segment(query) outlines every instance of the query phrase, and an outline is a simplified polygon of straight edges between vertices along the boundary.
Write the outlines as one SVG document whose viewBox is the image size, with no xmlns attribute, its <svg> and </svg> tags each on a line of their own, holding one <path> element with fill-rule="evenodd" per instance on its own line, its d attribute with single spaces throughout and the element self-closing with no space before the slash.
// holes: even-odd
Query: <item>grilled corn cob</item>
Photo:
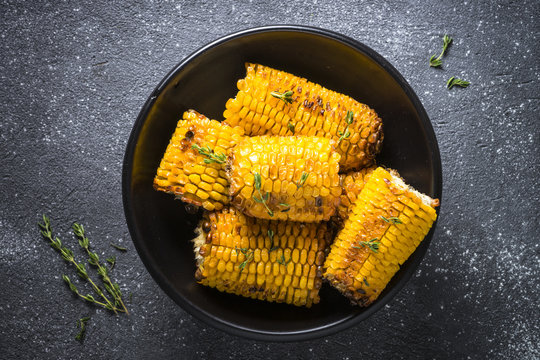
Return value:
<svg viewBox="0 0 540 360">
<path fill-rule="evenodd" d="M 246 216 L 233 207 L 226 207 L 220 211 L 205 213 L 198 230 L 199 236 L 193 240 L 197 267 L 195 278 L 201 284 L 246 297 L 273 302 L 281 302 L 308 307 L 319 302 L 318 292 L 322 282 L 322 266 L 330 237 L 325 223 L 306 224 L 282 221 L 270 221 L 257 219 Z"/>
<path fill-rule="evenodd" d="M 238 81 L 237 86 L 239 90 L 235 98 L 228 99 L 224 113 L 225 121 L 232 126 L 243 126 L 247 135 L 302 135 L 326 137 L 333 139 L 338 143 L 337 149 L 341 156 L 340 166 L 342 170 L 365 167 L 371 164 L 381 147 L 383 138 L 382 121 L 373 109 L 345 95 L 329 90 L 302 78 L 258 64 L 246 63 L 247 74 L 245 78 Z"/>
<path fill-rule="evenodd" d="M 399 268 L 414 251 L 427 234 L 437 216 L 434 206 L 438 206 L 438 200 L 434 200 L 407 186 L 395 172 L 391 173 L 382 168 L 377 168 L 372 174 L 353 206 L 352 211 L 338 235 L 325 262 L 325 278 L 354 303 L 364 306 L 368 305 L 376 299 Z"/>
<path fill-rule="evenodd" d="M 369 167 L 361 170 L 342 174 L 340 174 L 340 183 L 343 190 L 340 198 L 341 200 L 338 209 L 338 215 L 343 222 L 347 218 L 352 205 L 355 201 L 366 183 L 369 179 L 371 174 L 375 169 L 375 167 Z"/>
<path fill-rule="evenodd" d="M 163 157 L 154 180 L 154 189 L 174 194 L 183 201 L 194 205 L 201 206 L 207 210 L 221 209 L 225 205 L 229 203 L 228 184 L 224 168 L 227 150 L 242 138 L 244 130 L 239 127 L 231 127 L 215 120 L 211 120 L 193 110 L 183 113 L 183 119 L 178 122 L 177 126 Z"/>
<path fill-rule="evenodd" d="M 229 153 L 227 168 L 233 205 L 248 215 L 259 218 L 275 220 L 289 220 L 305 222 L 314 222 L 328 219 L 335 213 L 341 193 L 339 182 L 339 154 L 333 150 L 333 139 L 301 136 L 280 137 L 266 136 L 246 137 Z"/>
</svg>

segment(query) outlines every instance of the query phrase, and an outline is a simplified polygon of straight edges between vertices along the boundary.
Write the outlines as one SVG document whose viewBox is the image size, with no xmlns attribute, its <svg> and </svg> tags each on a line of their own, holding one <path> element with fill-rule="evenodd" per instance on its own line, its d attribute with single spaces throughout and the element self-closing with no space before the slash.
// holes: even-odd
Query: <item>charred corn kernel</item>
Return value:
<svg viewBox="0 0 540 360">
<path fill-rule="evenodd" d="M 339 156 L 333 148 L 334 141 L 326 138 L 299 136 L 278 137 L 270 136 L 259 136 L 257 137 L 245 137 L 230 151 L 227 166 L 230 183 L 229 189 L 233 205 L 246 214 L 254 217 L 273 220 L 291 220 L 305 222 L 315 222 L 329 219 L 335 213 L 341 192 L 339 184 Z M 321 163 L 320 159 L 323 152 L 327 161 Z M 260 169 L 269 167 L 268 172 L 261 172 Z"/>
<path fill-rule="evenodd" d="M 369 167 L 361 170 L 342 174 L 340 174 L 340 184 L 342 188 L 341 200 L 338 209 L 338 214 L 341 220 L 342 221 L 346 220 L 352 205 L 357 199 L 365 184 L 369 179 L 371 174 L 375 169 L 375 167 Z"/>
<path fill-rule="evenodd" d="M 324 265 L 324 278 L 356 304 L 366 306 L 375 301 L 399 268 L 414 251 L 427 234 L 437 216 L 436 209 L 440 201 L 432 199 L 408 186 L 404 182 L 395 171 L 388 171 L 379 167 L 371 173 L 370 177 L 354 203 L 342 230 L 338 234 Z M 406 209 L 410 204 L 420 202 L 420 206 L 406 214 L 397 210 L 392 204 L 399 201 Z"/>
<path fill-rule="evenodd" d="M 243 129 L 239 127 L 231 127 L 215 120 L 211 120 L 193 110 L 189 110 L 183 114 L 183 118 L 179 122 L 162 159 L 154 180 L 154 189 L 174 194 L 183 201 L 198 206 L 202 206 L 207 210 L 220 209 L 229 202 L 228 190 L 228 181 L 223 170 L 224 163 L 215 162 L 205 163 L 209 158 L 191 146 L 195 145 L 211 149 L 214 153 L 224 159 L 225 153 L 243 137 Z"/>
<path fill-rule="evenodd" d="M 246 63 L 246 77 L 238 81 L 238 92 L 235 98 L 227 101 L 224 115 L 226 123 L 232 126 L 243 126 L 247 135 L 295 135 L 324 136 L 340 142 L 337 148 L 341 156 L 340 163 L 342 170 L 361 168 L 372 164 L 376 154 L 380 151 L 383 139 L 382 122 L 373 109 L 349 97 L 324 88 L 303 78 L 258 64 Z M 281 100 L 270 94 L 283 94 L 292 91 L 289 101 Z M 353 123 L 347 124 L 347 111 L 353 112 Z M 347 133 L 348 129 L 349 136 L 341 136 Z M 261 116 L 253 116 L 254 113 Z"/>
<path fill-rule="evenodd" d="M 302 224 L 285 221 L 270 221 L 248 217 L 233 207 L 226 207 L 220 211 L 205 213 L 197 231 L 199 236 L 193 240 L 197 265 L 196 278 L 199 283 L 228 293 L 270 301 L 291 303 L 298 306 L 310 306 L 319 302 L 318 288 L 314 285 L 322 280 L 320 271 L 317 275 L 317 263 L 305 264 L 300 263 L 302 257 L 306 258 L 308 252 L 314 253 L 314 257 L 324 258 L 331 236 L 330 231 L 325 222 Z M 299 294 L 294 299 L 276 294 Z"/>
</svg>

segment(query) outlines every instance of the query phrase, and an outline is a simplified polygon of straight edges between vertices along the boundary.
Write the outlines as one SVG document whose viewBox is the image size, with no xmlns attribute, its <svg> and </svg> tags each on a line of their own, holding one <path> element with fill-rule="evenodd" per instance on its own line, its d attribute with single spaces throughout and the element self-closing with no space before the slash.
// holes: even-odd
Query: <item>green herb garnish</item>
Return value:
<svg viewBox="0 0 540 360">
<path fill-rule="evenodd" d="M 116 261 L 116 257 L 114 256 L 112 256 L 106 259 L 106 260 L 109 264 L 110 262 L 110 269 L 112 270 L 114 268 Z"/>
<path fill-rule="evenodd" d="M 199 154 L 200 154 L 207 157 L 204 161 L 205 164 L 216 163 L 222 164 L 225 163 L 226 159 L 226 155 L 222 153 L 214 153 L 214 150 L 209 148 L 208 146 L 206 147 L 201 147 L 197 144 L 193 144 L 192 147 L 193 149 L 198 150 Z"/>
<path fill-rule="evenodd" d="M 76 321 L 77 326 L 80 330 L 78 334 L 75 337 L 75 339 L 81 342 L 84 340 L 86 333 L 86 325 L 87 323 L 90 319 L 90 317 L 84 317 Z"/>
<path fill-rule="evenodd" d="M 283 93 L 275 92 L 276 91 L 272 92 L 271 93 L 272 96 L 281 100 L 289 104 L 291 104 L 293 100 L 292 98 L 293 92 L 294 91 L 290 90 Z"/>
<path fill-rule="evenodd" d="M 113 243 L 110 243 L 111 246 L 118 250 L 123 252 L 127 252 L 127 248 L 117 245 Z"/>
<path fill-rule="evenodd" d="M 289 130 L 290 130 L 292 134 L 295 134 L 295 125 L 291 122 L 289 121 L 287 125 Z"/>
<path fill-rule="evenodd" d="M 362 247 L 357 246 L 353 246 L 353 248 L 360 249 L 366 247 L 370 249 L 372 251 L 376 253 L 377 253 L 379 248 L 380 242 L 376 240 L 378 240 L 378 238 L 375 238 L 368 241 L 359 241 L 359 245 Z"/>
<path fill-rule="evenodd" d="M 285 261 L 285 258 L 283 254 L 277 259 L 277 261 L 279 264 L 287 266 L 288 264 L 292 259 L 292 257 L 290 257 L 288 261 Z"/>
<path fill-rule="evenodd" d="M 251 250 L 247 251 L 249 250 L 242 248 L 244 249 L 241 249 L 242 252 L 245 256 L 246 257 L 244 261 L 239 265 L 240 273 L 242 272 L 249 262 L 253 260 L 254 252 Z"/>
<path fill-rule="evenodd" d="M 90 250 L 89 240 L 86 235 L 83 225 L 79 224 L 75 222 L 72 226 L 73 231 L 78 240 L 81 247 L 85 250 L 89 257 L 88 261 L 90 265 L 95 266 L 97 269 L 98 274 L 101 278 L 103 282 L 105 288 L 113 298 L 115 306 L 121 305 L 125 313 L 129 315 L 129 313 L 123 302 L 121 293 L 119 285 L 116 282 L 112 282 L 108 274 L 107 268 L 100 263 L 98 254 Z M 114 266 L 115 259 L 112 265 Z"/>
<path fill-rule="evenodd" d="M 297 184 L 296 182 L 297 189 L 303 186 L 305 183 L 310 173 L 302 172 L 301 176 L 298 182 Z"/>
<path fill-rule="evenodd" d="M 354 115 L 353 111 L 347 111 L 346 120 L 347 126 L 346 126 L 344 131 L 338 131 L 338 133 L 340 136 L 340 138 L 338 140 L 338 144 L 344 139 L 349 138 L 351 134 L 348 129 L 349 129 L 349 126 L 353 123 L 354 119 L 353 117 Z"/>
<path fill-rule="evenodd" d="M 459 86 L 463 88 L 465 88 L 469 86 L 470 84 L 470 82 L 458 78 L 452 77 L 447 81 L 446 85 L 448 89 L 450 89 L 455 86 Z"/>
<path fill-rule="evenodd" d="M 269 198 L 269 193 L 267 192 L 263 197 L 261 190 L 262 183 L 261 182 L 261 176 L 258 172 L 254 172 L 256 173 L 253 173 L 254 177 L 254 186 L 257 191 L 259 195 L 259 197 L 253 196 L 253 200 L 259 203 L 262 203 L 265 207 L 269 216 L 273 217 L 274 215 L 273 211 L 268 207 L 267 202 Z"/>
<path fill-rule="evenodd" d="M 439 56 L 437 58 L 436 55 L 432 55 L 429 62 L 431 67 L 440 67 L 442 64 L 442 57 L 446 52 L 450 44 L 452 43 L 453 39 L 447 35 L 444 35 L 443 40 L 443 48 Z"/>
<path fill-rule="evenodd" d="M 381 215 L 380 218 L 386 222 L 388 223 L 397 224 L 402 224 L 402 221 L 397 217 L 391 217 L 387 218 Z"/>
<path fill-rule="evenodd" d="M 45 215 L 43 215 L 43 223 L 38 223 L 42 235 L 50 244 L 55 250 L 59 252 L 63 259 L 74 266 L 78 275 L 81 279 L 90 283 L 95 293 L 101 297 L 102 301 L 96 300 L 91 294 L 85 295 L 81 294 L 75 285 L 71 281 L 67 275 L 62 275 L 62 278 L 72 292 L 81 298 L 112 311 L 115 313 L 120 312 L 127 312 L 117 306 L 116 300 L 114 304 L 113 304 L 98 285 L 91 279 L 84 264 L 77 262 L 72 251 L 63 245 L 59 238 L 53 236 L 49 218 Z M 87 245 L 88 239 L 78 239 L 82 245 Z M 89 262 L 94 260 L 96 256 L 92 256 Z"/>
</svg>

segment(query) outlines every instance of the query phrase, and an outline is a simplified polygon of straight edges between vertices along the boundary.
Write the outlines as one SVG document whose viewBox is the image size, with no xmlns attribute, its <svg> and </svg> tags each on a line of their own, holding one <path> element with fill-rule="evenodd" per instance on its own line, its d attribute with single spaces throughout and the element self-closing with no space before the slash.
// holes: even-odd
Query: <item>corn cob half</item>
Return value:
<svg viewBox="0 0 540 360">
<path fill-rule="evenodd" d="M 243 129 L 239 127 L 231 127 L 215 120 L 211 120 L 193 110 L 189 110 L 183 114 L 183 119 L 178 122 L 177 126 L 163 157 L 154 180 L 154 189 L 174 194 L 183 201 L 197 206 L 201 206 L 207 210 L 221 209 L 225 205 L 229 203 L 228 184 L 224 168 L 227 151 L 243 137 Z"/>
<path fill-rule="evenodd" d="M 353 204 L 356 200 L 363 188 L 365 184 L 369 179 L 371 174 L 375 169 L 375 167 L 370 167 L 357 171 L 349 172 L 344 174 L 340 174 L 340 184 L 343 190 L 340 198 L 341 200 L 338 209 L 338 214 L 341 221 L 346 220 Z"/>
<path fill-rule="evenodd" d="M 205 213 L 198 230 L 199 236 L 193 240 L 197 267 L 195 278 L 199 283 L 222 291 L 260 300 L 285 303 L 308 307 L 319 302 L 319 291 L 322 281 L 322 266 L 330 237 L 325 223 L 306 224 L 290 222 L 261 220 L 246 216 L 233 207 L 226 207 L 220 211 Z"/>
<path fill-rule="evenodd" d="M 243 126 L 247 135 L 305 135 L 331 138 L 337 142 L 337 149 L 341 156 L 340 167 L 344 170 L 364 167 L 370 165 L 381 148 L 383 138 L 382 121 L 373 109 L 345 95 L 324 88 L 303 78 L 259 64 L 246 63 L 246 78 L 238 80 L 237 86 L 239 90 L 235 98 L 228 99 L 224 113 L 225 122 L 233 126 Z"/>
<path fill-rule="evenodd" d="M 434 206 L 438 206 L 438 200 L 434 200 L 407 186 L 396 172 L 389 172 L 382 168 L 377 168 L 372 174 L 353 206 L 352 211 L 338 235 L 325 262 L 325 278 L 354 303 L 364 306 L 371 304 L 377 298 L 400 267 L 414 251 L 427 234 L 437 216 Z"/>
<path fill-rule="evenodd" d="M 341 193 L 339 182 L 339 155 L 333 148 L 333 139 L 299 136 L 282 137 L 266 136 L 246 137 L 230 151 L 227 168 L 233 205 L 248 215 L 259 218 L 275 220 L 289 220 L 305 222 L 314 222 L 328 219 L 335 213 Z"/>
</svg>

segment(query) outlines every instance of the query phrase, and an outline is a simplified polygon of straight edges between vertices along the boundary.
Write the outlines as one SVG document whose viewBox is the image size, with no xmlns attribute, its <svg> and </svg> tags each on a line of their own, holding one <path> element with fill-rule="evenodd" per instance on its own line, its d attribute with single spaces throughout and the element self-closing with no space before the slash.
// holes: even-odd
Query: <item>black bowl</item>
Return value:
<svg viewBox="0 0 540 360">
<path fill-rule="evenodd" d="M 261 340 L 286 341 L 309 339 L 337 332 L 362 321 L 386 304 L 404 285 L 414 272 L 424 255 L 430 242 L 434 227 L 420 246 L 394 277 L 377 301 L 367 308 L 351 306 L 343 296 L 325 284 L 321 290 L 321 302 L 309 309 L 283 304 L 268 303 L 227 294 L 197 284 L 194 279 L 195 263 L 190 239 L 201 214 L 187 214 L 182 203 L 174 200 L 173 196 L 153 190 L 152 183 L 156 170 L 177 122 L 185 110 L 194 109 L 212 118 L 221 119 L 226 100 L 236 94 L 236 82 L 245 75 L 244 62 L 257 62 L 305 77 L 328 88 L 351 96 L 375 109 L 383 120 L 385 136 L 383 149 L 378 159 L 379 163 L 398 170 L 410 185 L 434 197 L 441 198 L 442 180 L 440 156 L 435 135 L 426 112 L 412 89 L 394 67 L 373 50 L 357 41 L 331 31 L 301 26 L 271 26 L 242 31 L 222 38 L 200 49 L 179 63 L 158 85 L 144 105 L 134 125 L 126 150 L 123 171 L 123 198 L 126 218 L 132 238 L 139 254 L 151 275 L 169 296 L 192 315 L 212 325 L 231 333 Z"/>
</svg>

